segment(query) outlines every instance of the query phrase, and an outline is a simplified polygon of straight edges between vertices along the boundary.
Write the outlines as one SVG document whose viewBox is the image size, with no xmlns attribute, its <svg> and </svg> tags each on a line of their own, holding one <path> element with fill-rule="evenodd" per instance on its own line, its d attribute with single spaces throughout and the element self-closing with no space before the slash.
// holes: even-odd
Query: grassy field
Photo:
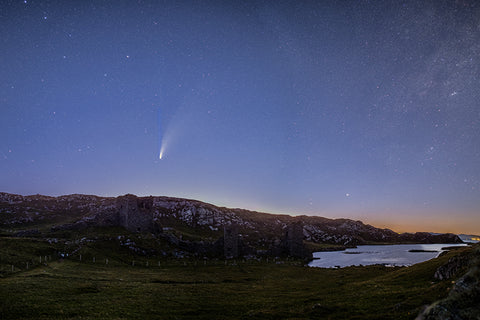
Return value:
<svg viewBox="0 0 480 320">
<path fill-rule="evenodd" d="M 48 259 L 58 248 L 52 245 L 26 239 L 2 239 L 0 251 L 0 319 L 144 319 L 148 318 L 171 319 L 414 319 L 422 306 L 444 297 L 452 285 L 451 281 L 435 282 L 433 275 L 436 269 L 459 251 L 407 268 L 389 268 L 381 266 L 355 267 L 340 269 L 321 269 L 305 267 L 298 261 L 256 261 L 188 260 L 160 260 L 141 258 L 137 258 L 134 265 L 112 255 L 107 264 L 108 252 L 99 252 L 94 264 L 92 257 L 80 259 L 78 255 L 64 260 Z M 12 272 L 10 263 L 31 258 L 33 265 L 27 269 L 18 267 Z M 47 257 L 47 261 L 33 263 L 35 259 L 39 260 L 39 253 Z"/>
</svg>

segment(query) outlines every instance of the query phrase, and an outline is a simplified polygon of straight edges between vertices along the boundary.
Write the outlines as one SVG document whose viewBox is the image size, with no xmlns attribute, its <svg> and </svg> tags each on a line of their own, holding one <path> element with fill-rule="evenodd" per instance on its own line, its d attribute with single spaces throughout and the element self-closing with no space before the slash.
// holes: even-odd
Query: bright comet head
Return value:
<svg viewBox="0 0 480 320">
<path fill-rule="evenodd" d="M 165 143 L 162 143 L 159 154 L 159 159 L 161 160 L 163 158 L 165 149 Z"/>
</svg>

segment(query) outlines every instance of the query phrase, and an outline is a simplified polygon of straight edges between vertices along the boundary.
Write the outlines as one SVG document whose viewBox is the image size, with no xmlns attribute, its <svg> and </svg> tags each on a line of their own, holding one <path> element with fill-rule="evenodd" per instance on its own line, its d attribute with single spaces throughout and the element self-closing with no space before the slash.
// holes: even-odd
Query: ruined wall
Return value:
<svg viewBox="0 0 480 320">
<path fill-rule="evenodd" d="M 299 223 L 293 223 L 288 226 L 285 235 L 285 246 L 286 252 L 289 256 L 301 258 L 305 257 L 305 253 L 306 254 L 303 242 L 303 226 Z"/>
<path fill-rule="evenodd" d="M 235 258 L 239 256 L 239 241 L 238 226 L 236 225 L 226 225 L 224 228 L 224 254 L 225 258 Z"/>
<path fill-rule="evenodd" d="M 153 198 L 139 198 L 133 195 L 126 195 L 117 198 L 118 221 L 120 225 L 126 228 L 127 230 L 135 232 L 150 231 L 153 227 Z"/>
</svg>

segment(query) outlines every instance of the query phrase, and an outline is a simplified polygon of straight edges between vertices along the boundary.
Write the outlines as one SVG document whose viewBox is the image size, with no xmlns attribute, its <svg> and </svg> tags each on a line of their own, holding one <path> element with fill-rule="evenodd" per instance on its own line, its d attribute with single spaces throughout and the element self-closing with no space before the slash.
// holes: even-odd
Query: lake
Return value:
<svg viewBox="0 0 480 320">
<path fill-rule="evenodd" d="M 408 266 L 435 258 L 442 252 L 442 248 L 452 246 L 465 246 L 468 244 L 406 244 L 402 245 L 361 245 L 356 248 L 353 248 L 342 251 L 324 252 L 313 252 L 314 260 L 309 263 L 309 266 L 327 268 L 354 266 L 365 265 L 381 264 L 389 266 Z M 418 252 L 411 252 L 413 250 Z"/>
</svg>

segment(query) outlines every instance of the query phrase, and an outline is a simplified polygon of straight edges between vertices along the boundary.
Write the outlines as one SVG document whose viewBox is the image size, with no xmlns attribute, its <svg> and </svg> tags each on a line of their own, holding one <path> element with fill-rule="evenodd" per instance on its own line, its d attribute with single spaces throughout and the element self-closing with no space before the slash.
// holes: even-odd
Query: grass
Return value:
<svg viewBox="0 0 480 320">
<path fill-rule="evenodd" d="M 5 271 L 12 256 L 5 256 L 13 244 L 20 249 L 15 259 L 31 257 L 56 250 L 55 246 L 28 239 L 8 239 L 2 238 L 0 251 L 3 271 L 0 278 L 0 319 L 143 319 L 147 318 L 170 319 L 414 319 L 421 307 L 446 296 L 452 281 L 435 282 L 433 278 L 434 271 L 456 252 L 407 268 L 389 268 L 381 266 L 353 267 L 338 269 L 322 269 L 305 267 L 298 261 L 284 261 L 280 263 L 261 261 L 229 261 L 226 265 L 223 260 L 161 260 L 160 268 L 157 261 L 147 257 L 138 257 L 134 267 L 127 261 L 130 257 L 109 254 L 108 247 L 86 247 L 84 255 L 97 255 L 97 262 L 84 258 L 81 262 L 78 256 L 63 260 L 51 261 L 17 272 Z M 105 257 L 110 257 L 109 264 L 105 264 Z"/>
</svg>

